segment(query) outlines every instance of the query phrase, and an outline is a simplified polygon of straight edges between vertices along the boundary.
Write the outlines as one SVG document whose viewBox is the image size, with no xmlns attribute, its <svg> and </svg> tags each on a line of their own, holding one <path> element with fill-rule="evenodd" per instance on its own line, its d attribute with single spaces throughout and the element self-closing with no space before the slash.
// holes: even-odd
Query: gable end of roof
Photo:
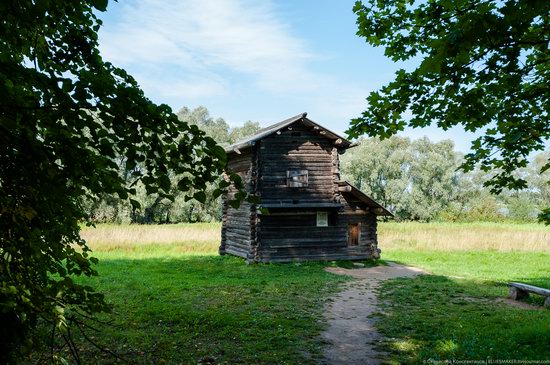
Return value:
<svg viewBox="0 0 550 365">
<path fill-rule="evenodd" d="M 339 141 L 339 145 L 344 148 L 351 147 L 352 143 L 344 138 L 313 121 L 307 117 L 307 112 L 302 113 L 262 129 L 255 134 L 225 148 L 226 153 L 240 153 L 240 150 L 246 149 L 254 145 L 258 141 L 287 127 L 294 123 L 301 121 L 305 124 L 310 126 L 323 132 L 323 136 L 334 141 Z"/>
</svg>

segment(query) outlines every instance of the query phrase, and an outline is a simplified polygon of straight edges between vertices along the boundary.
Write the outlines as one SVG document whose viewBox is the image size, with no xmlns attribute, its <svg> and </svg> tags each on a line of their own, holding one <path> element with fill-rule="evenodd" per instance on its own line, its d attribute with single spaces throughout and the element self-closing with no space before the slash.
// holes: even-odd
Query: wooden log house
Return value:
<svg viewBox="0 0 550 365">
<path fill-rule="evenodd" d="M 352 143 L 307 118 L 307 113 L 303 113 L 261 130 L 252 136 L 226 148 L 229 168 L 240 175 L 248 191 L 260 197 L 260 205 L 244 203 L 237 209 L 230 207 L 225 196 L 223 208 L 220 254 L 230 254 L 246 258 L 248 262 L 282 262 L 298 260 L 322 260 L 379 258 L 380 251 L 377 246 L 377 216 L 393 216 L 390 212 L 346 181 L 340 181 L 339 155 L 352 147 Z"/>
</svg>

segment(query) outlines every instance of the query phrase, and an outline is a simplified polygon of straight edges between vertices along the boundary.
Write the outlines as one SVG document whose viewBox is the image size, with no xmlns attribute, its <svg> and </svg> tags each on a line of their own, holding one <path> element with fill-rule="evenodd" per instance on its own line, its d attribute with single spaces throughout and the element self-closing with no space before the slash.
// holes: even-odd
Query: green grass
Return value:
<svg viewBox="0 0 550 365">
<path fill-rule="evenodd" d="M 337 290 L 338 283 L 348 279 L 327 273 L 322 269 L 329 264 L 318 263 L 246 265 L 243 260 L 235 257 L 206 255 L 201 256 L 178 253 L 173 246 L 162 245 L 155 248 L 143 247 L 133 252 L 100 253 L 99 277 L 85 280 L 106 295 L 114 306 L 114 313 L 102 319 L 112 321 L 111 326 L 102 326 L 103 333 L 93 339 L 133 363 L 148 364 L 206 363 L 249 364 L 318 363 L 322 343 L 319 336 L 324 324 L 319 320 L 326 299 Z M 97 350 L 82 341 L 84 363 L 101 363 L 115 361 L 112 357 Z"/>
<path fill-rule="evenodd" d="M 501 301 L 507 294 L 506 281 L 519 281 L 550 288 L 550 253 L 536 252 L 505 252 L 483 251 L 474 252 L 456 251 L 433 251 L 391 250 L 384 253 L 384 258 L 426 269 L 431 274 L 412 279 L 397 279 L 384 283 L 379 292 L 380 300 L 385 304 L 376 327 L 388 338 L 381 347 L 391 353 L 391 364 L 417 364 L 430 360 L 482 360 L 488 358 L 510 360 L 550 360 L 550 310 L 542 309 L 542 296 L 532 296 L 527 302 L 537 309 L 529 309 L 514 307 Z"/>
<path fill-rule="evenodd" d="M 384 259 L 420 267 L 435 275 L 458 276 L 467 279 L 496 281 L 497 282 L 518 281 L 550 288 L 550 252 L 506 252 L 484 251 L 443 251 L 427 250 L 423 251 L 401 250 L 395 250 L 382 253 Z"/>
<path fill-rule="evenodd" d="M 99 277 L 83 280 L 105 294 L 114 307 L 114 313 L 103 317 L 113 324 L 100 327 L 104 331 L 93 339 L 132 363 L 273 364 L 319 363 L 322 345 L 319 335 L 325 323 L 321 322 L 323 305 L 347 278 L 326 273 L 323 269 L 327 264 L 353 268 L 351 262 L 246 265 L 242 259 L 217 256 L 220 224 L 181 224 L 160 226 L 100 225 L 96 230 L 84 229 L 84 235 L 100 260 Z M 429 359 L 550 359 L 550 310 L 519 309 L 497 301 L 507 296 L 506 281 L 519 281 L 550 288 L 550 228 L 538 225 L 519 225 L 488 223 L 461 224 L 445 223 L 381 223 L 379 231 L 382 258 L 424 268 L 432 275 L 411 279 L 399 279 L 386 282 L 380 289 L 381 310 L 378 327 L 388 340 L 381 346 L 390 353 L 390 363 L 417 364 Z M 113 363 L 115 359 L 82 342 L 84 363 Z M 534 295 L 527 303 L 540 306 L 542 299 Z"/>
</svg>

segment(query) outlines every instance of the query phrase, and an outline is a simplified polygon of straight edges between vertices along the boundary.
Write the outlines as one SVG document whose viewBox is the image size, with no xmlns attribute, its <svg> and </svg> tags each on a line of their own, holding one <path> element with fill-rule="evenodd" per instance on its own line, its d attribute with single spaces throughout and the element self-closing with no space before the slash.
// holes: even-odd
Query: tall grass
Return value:
<svg viewBox="0 0 550 365">
<path fill-rule="evenodd" d="M 384 250 L 426 250 L 449 251 L 497 251 L 501 252 L 520 251 L 550 251 L 550 227 L 535 223 L 525 224 L 488 223 L 483 222 L 477 223 L 427 223 L 405 222 L 401 223 L 391 222 L 386 222 L 379 225 L 379 246 Z"/>
<path fill-rule="evenodd" d="M 197 254 L 213 254 L 217 252 L 220 242 L 220 223 L 195 223 L 190 224 L 144 225 L 134 225 L 124 224 L 120 225 L 106 224 L 100 224 L 95 227 L 87 227 L 82 229 L 82 236 L 95 252 L 161 252 L 172 251 L 180 253 Z"/>
<path fill-rule="evenodd" d="M 550 251 L 550 227 L 536 224 L 474 223 L 452 223 L 380 222 L 379 227 L 379 246 L 383 251 L 408 250 L 469 251 L 497 251 L 501 252 L 520 251 Z M 195 224 L 149 225 L 99 225 L 95 228 L 84 228 L 82 234 L 94 251 L 99 252 L 126 251 L 140 251 L 153 250 L 163 246 L 163 251 L 170 250 L 181 253 L 216 254 L 220 241 L 220 223 L 197 223 Z"/>
</svg>

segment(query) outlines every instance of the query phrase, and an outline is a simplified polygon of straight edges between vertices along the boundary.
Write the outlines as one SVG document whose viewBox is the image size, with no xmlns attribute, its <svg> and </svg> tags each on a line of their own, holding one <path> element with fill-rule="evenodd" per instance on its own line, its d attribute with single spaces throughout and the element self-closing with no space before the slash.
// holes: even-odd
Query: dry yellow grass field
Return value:
<svg viewBox="0 0 550 365">
<path fill-rule="evenodd" d="M 550 227 L 537 224 L 473 223 L 450 223 L 384 222 L 379 224 L 379 246 L 384 250 L 431 250 L 454 251 L 491 250 L 503 252 L 514 251 L 535 251 L 550 252 Z M 95 228 L 84 228 L 82 232 L 83 237 L 95 252 L 130 251 L 144 245 L 171 245 L 179 252 L 196 253 L 217 253 L 220 237 L 220 223 L 198 223 L 196 224 L 150 225 L 99 225 Z"/>
<path fill-rule="evenodd" d="M 82 232 L 82 236 L 93 250 L 97 252 L 128 251 L 132 251 L 146 245 L 155 246 L 159 245 L 176 246 L 178 252 L 195 253 L 216 253 L 220 242 L 220 233 L 221 225 L 217 223 L 196 223 L 192 224 L 145 225 L 131 225 L 99 224 L 96 228 L 90 227 L 83 228 Z"/>
<path fill-rule="evenodd" d="M 428 223 L 406 222 L 402 223 L 388 222 L 379 224 L 379 246 L 387 250 L 397 249 L 401 250 L 408 249 L 450 251 L 489 251 L 509 252 L 514 251 L 535 251 L 550 252 L 550 227 L 539 224 L 483 223 Z"/>
</svg>

